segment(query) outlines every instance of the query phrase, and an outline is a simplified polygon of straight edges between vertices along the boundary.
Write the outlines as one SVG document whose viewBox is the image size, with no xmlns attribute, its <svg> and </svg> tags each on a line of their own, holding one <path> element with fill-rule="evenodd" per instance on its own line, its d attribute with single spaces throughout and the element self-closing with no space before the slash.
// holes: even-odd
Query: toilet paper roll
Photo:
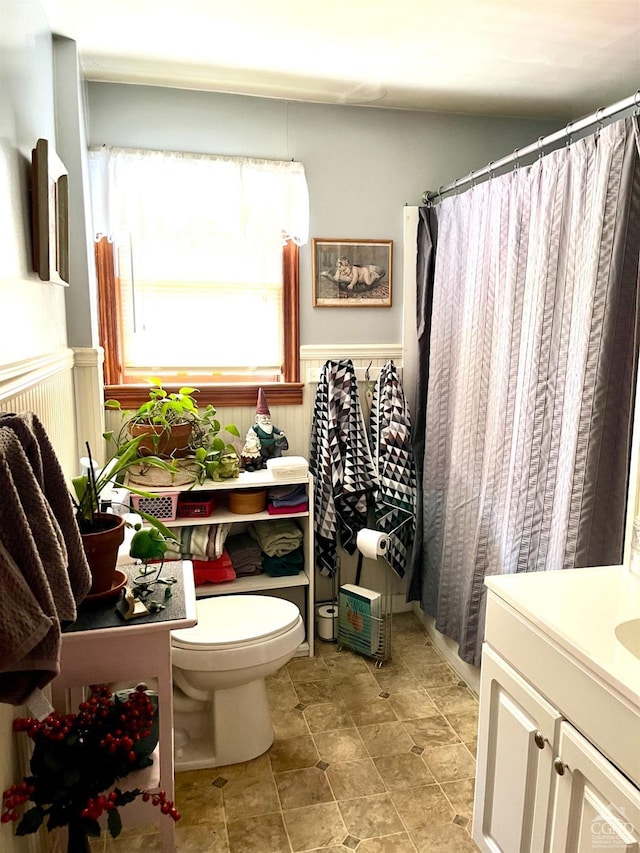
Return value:
<svg viewBox="0 0 640 853">
<path fill-rule="evenodd" d="M 387 535 L 375 530 L 365 528 L 360 530 L 357 536 L 357 549 L 366 557 L 375 559 L 379 556 L 385 554 L 387 549 L 388 539 Z"/>
<path fill-rule="evenodd" d="M 337 605 L 327 605 L 318 607 L 316 611 L 317 621 L 317 632 L 320 639 L 327 640 L 332 640 L 336 639 L 336 633 L 338 614 L 338 609 Z"/>
</svg>

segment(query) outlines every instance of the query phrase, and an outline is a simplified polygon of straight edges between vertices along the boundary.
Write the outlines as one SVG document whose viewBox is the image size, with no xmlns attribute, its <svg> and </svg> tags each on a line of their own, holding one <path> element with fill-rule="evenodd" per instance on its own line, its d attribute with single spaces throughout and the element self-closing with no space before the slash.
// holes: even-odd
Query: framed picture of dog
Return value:
<svg viewBox="0 0 640 853">
<path fill-rule="evenodd" d="M 360 240 L 312 238 L 313 307 L 390 307 L 392 303 L 392 270 L 393 240 Z"/>
</svg>

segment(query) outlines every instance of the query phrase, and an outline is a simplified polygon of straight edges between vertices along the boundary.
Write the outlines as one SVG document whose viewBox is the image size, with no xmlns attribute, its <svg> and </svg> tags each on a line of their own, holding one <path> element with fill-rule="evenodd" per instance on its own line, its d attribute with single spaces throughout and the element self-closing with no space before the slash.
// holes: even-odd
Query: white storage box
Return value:
<svg viewBox="0 0 640 853">
<path fill-rule="evenodd" d="M 305 476 L 308 472 L 308 462 L 305 458 L 296 456 L 290 457 L 279 457 L 271 459 L 267 459 L 267 467 L 274 477 L 278 479 L 287 479 L 291 477 L 296 477 Z"/>
</svg>

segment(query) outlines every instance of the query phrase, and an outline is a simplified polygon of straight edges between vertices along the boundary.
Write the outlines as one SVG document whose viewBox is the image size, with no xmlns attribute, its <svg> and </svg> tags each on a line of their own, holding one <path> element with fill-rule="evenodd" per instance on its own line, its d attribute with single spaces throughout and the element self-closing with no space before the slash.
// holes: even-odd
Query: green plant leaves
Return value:
<svg viewBox="0 0 640 853">
<path fill-rule="evenodd" d="M 41 806 L 35 806 L 25 812 L 25 813 L 16 830 L 16 835 L 26 835 L 37 831 L 43 822 L 46 812 Z"/>
</svg>

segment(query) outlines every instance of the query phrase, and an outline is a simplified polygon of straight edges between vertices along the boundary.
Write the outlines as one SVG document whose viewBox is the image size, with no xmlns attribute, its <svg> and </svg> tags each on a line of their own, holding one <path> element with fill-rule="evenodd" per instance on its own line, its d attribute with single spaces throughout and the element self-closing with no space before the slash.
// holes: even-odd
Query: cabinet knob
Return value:
<svg viewBox="0 0 640 853">
<path fill-rule="evenodd" d="M 534 740 L 536 745 L 540 750 L 544 749 L 545 743 L 545 739 L 543 735 L 540 731 L 536 731 L 534 735 Z"/>
<path fill-rule="evenodd" d="M 563 776 L 565 772 L 565 769 L 567 769 L 567 765 L 563 763 L 562 759 L 558 756 L 553 763 L 554 768 L 556 772 L 559 776 Z"/>
</svg>

